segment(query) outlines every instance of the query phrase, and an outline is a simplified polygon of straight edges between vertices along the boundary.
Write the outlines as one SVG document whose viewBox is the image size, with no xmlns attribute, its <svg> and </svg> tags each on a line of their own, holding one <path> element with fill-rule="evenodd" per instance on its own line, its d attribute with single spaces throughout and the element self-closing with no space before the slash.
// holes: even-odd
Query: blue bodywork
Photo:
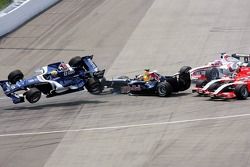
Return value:
<svg viewBox="0 0 250 167">
<path fill-rule="evenodd" d="M 86 56 L 81 58 L 82 63 L 83 67 L 81 68 L 75 67 L 71 67 L 68 65 L 71 70 L 65 71 L 58 68 L 63 62 L 54 63 L 44 67 L 40 70 L 42 74 L 41 75 L 33 76 L 29 78 L 17 81 L 15 84 L 11 84 L 8 80 L 4 80 L 0 81 L 0 85 L 2 88 L 6 96 L 10 97 L 14 104 L 24 102 L 24 98 L 25 92 L 30 88 L 34 87 L 40 90 L 41 92 L 49 97 L 83 90 L 89 78 L 96 78 L 97 80 L 103 78 L 105 70 L 100 71 L 96 65 L 92 60 L 93 56 Z M 18 91 L 24 91 L 24 94 L 17 94 Z M 69 89 L 70 86 L 73 86 L 73 89 Z M 56 75 L 51 74 L 54 72 Z"/>
<path fill-rule="evenodd" d="M 173 88 L 174 93 L 175 92 L 178 92 L 178 82 L 177 77 L 171 76 L 161 76 L 157 82 L 157 80 L 153 80 L 146 82 L 135 79 L 134 79 L 127 83 L 130 88 L 130 93 L 135 94 L 156 94 L 158 84 L 165 81 L 169 82 Z"/>
<path fill-rule="evenodd" d="M 140 79 L 136 78 L 132 79 L 128 78 L 120 78 L 114 79 L 110 81 L 106 81 L 106 86 L 109 88 L 113 88 L 113 92 L 118 93 L 122 93 L 141 94 L 153 95 L 157 94 L 158 84 L 164 82 L 168 82 L 171 86 L 172 90 L 170 91 L 175 92 L 177 92 L 187 90 L 190 86 L 191 82 L 189 73 L 181 74 L 170 76 L 163 76 L 159 74 L 156 74 L 160 77 L 157 79 L 153 79 L 149 81 L 146 82 Z"/>
</svg>

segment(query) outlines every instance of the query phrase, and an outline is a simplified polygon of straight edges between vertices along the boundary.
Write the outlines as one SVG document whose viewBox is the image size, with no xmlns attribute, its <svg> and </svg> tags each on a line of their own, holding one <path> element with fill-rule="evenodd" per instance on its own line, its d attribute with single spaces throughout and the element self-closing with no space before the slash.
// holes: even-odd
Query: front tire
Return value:
<svg viewBox="0 0 250 167">
<path fill-rule="evenodd" d="M 26 97 L 27 101 L 31 103 L 35 103 L 40 100 L 41 96 L 41 91 L 36 88 L 32 88 L 26 92 Z"/>
<path fill-rule="evenodd" d="M 160 97 L 166 97 L 171 95 L 173 89 L 171 85 L 167 82 L 160 82 L 157 87 L 157 92 Z"/>
<path fill-rule="evenodd" d="M 71 67 L 80 68 L 83 66 L 82 59 L 80 56 L 76 56 L 76 57 L 71 58 L 69 62 L 69 64 Z"/>
<path fill-rule="evenodd" d="M 248 98 L 249 93 L 246 85 L 236 85 L 235 90 L 236 98 L 240 100 L 244 100 Z"/>
<path fill-rule="evenodd" d="M 24 74 L 19 70 L 15 70 L 11 72 L 10 72 L 8 76 L 8 79 L 11 84 L 16 84 L 16 82 L 23 79 L 24 78 Z"/>
</svg>

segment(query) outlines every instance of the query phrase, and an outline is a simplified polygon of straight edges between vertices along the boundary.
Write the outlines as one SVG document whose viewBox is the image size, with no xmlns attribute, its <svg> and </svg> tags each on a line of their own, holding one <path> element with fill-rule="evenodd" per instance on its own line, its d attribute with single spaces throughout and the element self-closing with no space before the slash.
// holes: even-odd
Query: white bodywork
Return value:
<svg viewBox="0 0 250 167">
<path fill-rule="evenodd" d="M 223 81 L 225 82 L 229 82 L 234 80 L 230 78 L 225 78 L 221 79 L 213 80 L 207 83 L 202 89 L 204 91 L 206 91 L 212 84 Z"/>
<path fill-rule="evenodd" d="M 48 66 L 45 66 L 40 69 L 39 69 L 35 71 L 41 74 L 37 76 L 37 79 L 41 82 L 46 82 L 51 84 L 52 88 L 52 90 L 56 92 L 57 93 L 61 93 L 70 89 L 76 89 L 79 87 L 71 85 L 67 87 L 65 87 L 59 83 L 55 81 L 51 80 L 47 80 L 42 76 L 45 74 L 49 73 L 48 70 Z M 74 69 L 68 64 L 64 64 L 67 66 L 68 70 L 65 74 L 66 75 L 73 73 L 74 73 Z"/>
<path fill-rule="evenodd" d="M 221 85 L 218 89 L 217 88 L 213 94 L 215 94 L 215 95 L 219 93 L 225 88 L 229 86 L 242 84 L 246 84 L 245 83 L 240 81 L 238 82 L 234 82 Z"/>
<path fill-rule="evenodd" d="M 190 70 L 191 79 L 194 80 L 196 80 L 200 78 L 200 76 L 205 76 L 206 71 L 210 69 L 214 68 L 218 69 L 219 74 L 219 78 L 227 76 L 231 76 L 236 69 L 240 66 L 246 66 L 249 64 L 244 62 L 242 62 L 238 59 L 232 56 L 230 56 L 227 54 L 223 54 L 221 57 L 221 59 L 210 62 L 206 65 L 194 68 Z M 235 54 L 236 55 L 239 57 L 245 57 L 243 58 L 249 57 L 249 55 Z"/>
</svg>

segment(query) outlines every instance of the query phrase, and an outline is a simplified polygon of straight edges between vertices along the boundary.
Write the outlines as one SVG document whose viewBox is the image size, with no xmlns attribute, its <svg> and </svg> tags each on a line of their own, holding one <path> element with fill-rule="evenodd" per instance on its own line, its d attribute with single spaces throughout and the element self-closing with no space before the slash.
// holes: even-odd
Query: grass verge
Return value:
<svg viewBox="0 0 250 167">
<path fill-rule="evenodd" d="M 13 1 L 11 0 L 0 0 L 0 10 L 1 10 L 7 6 Z"/>
</svg>

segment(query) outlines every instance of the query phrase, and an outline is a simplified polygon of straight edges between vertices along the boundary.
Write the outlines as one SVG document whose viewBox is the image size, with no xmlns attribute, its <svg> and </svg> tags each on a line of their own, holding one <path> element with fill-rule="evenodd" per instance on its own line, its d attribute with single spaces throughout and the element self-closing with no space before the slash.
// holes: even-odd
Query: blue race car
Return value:
<svg viewBox="0 0 250 167">
<path fill-rule="evenodd" d="M 4 91 L 5 95 L 11 98 L 14 104 L 20 103 L 24 102 L 26 96 L 27 101 L 31 103 L 36 103 L 41 98 L 41 94 L 45 94 L 47 98 L 51 97 L 70 93 L 84 90 L 85 87 L 90 93 L 95 94 L 99 94 L 102 92 L 103 88 L 101 81 L 104 75 L 105 70 L 99 70 L 95 63 L 93 61 L 93 55 L 89 56 L 77 57 L 72 58 L 67 64 L 63 62 L 59 62 L 55 63 L 42 67 L 39 71 L 39 75 L 24 79 L 24 74 L 19 70 L 15 70 L 8 74 L 8 80 L 4 80 L 0 81 L 0 85 Z"/>
</svg>

